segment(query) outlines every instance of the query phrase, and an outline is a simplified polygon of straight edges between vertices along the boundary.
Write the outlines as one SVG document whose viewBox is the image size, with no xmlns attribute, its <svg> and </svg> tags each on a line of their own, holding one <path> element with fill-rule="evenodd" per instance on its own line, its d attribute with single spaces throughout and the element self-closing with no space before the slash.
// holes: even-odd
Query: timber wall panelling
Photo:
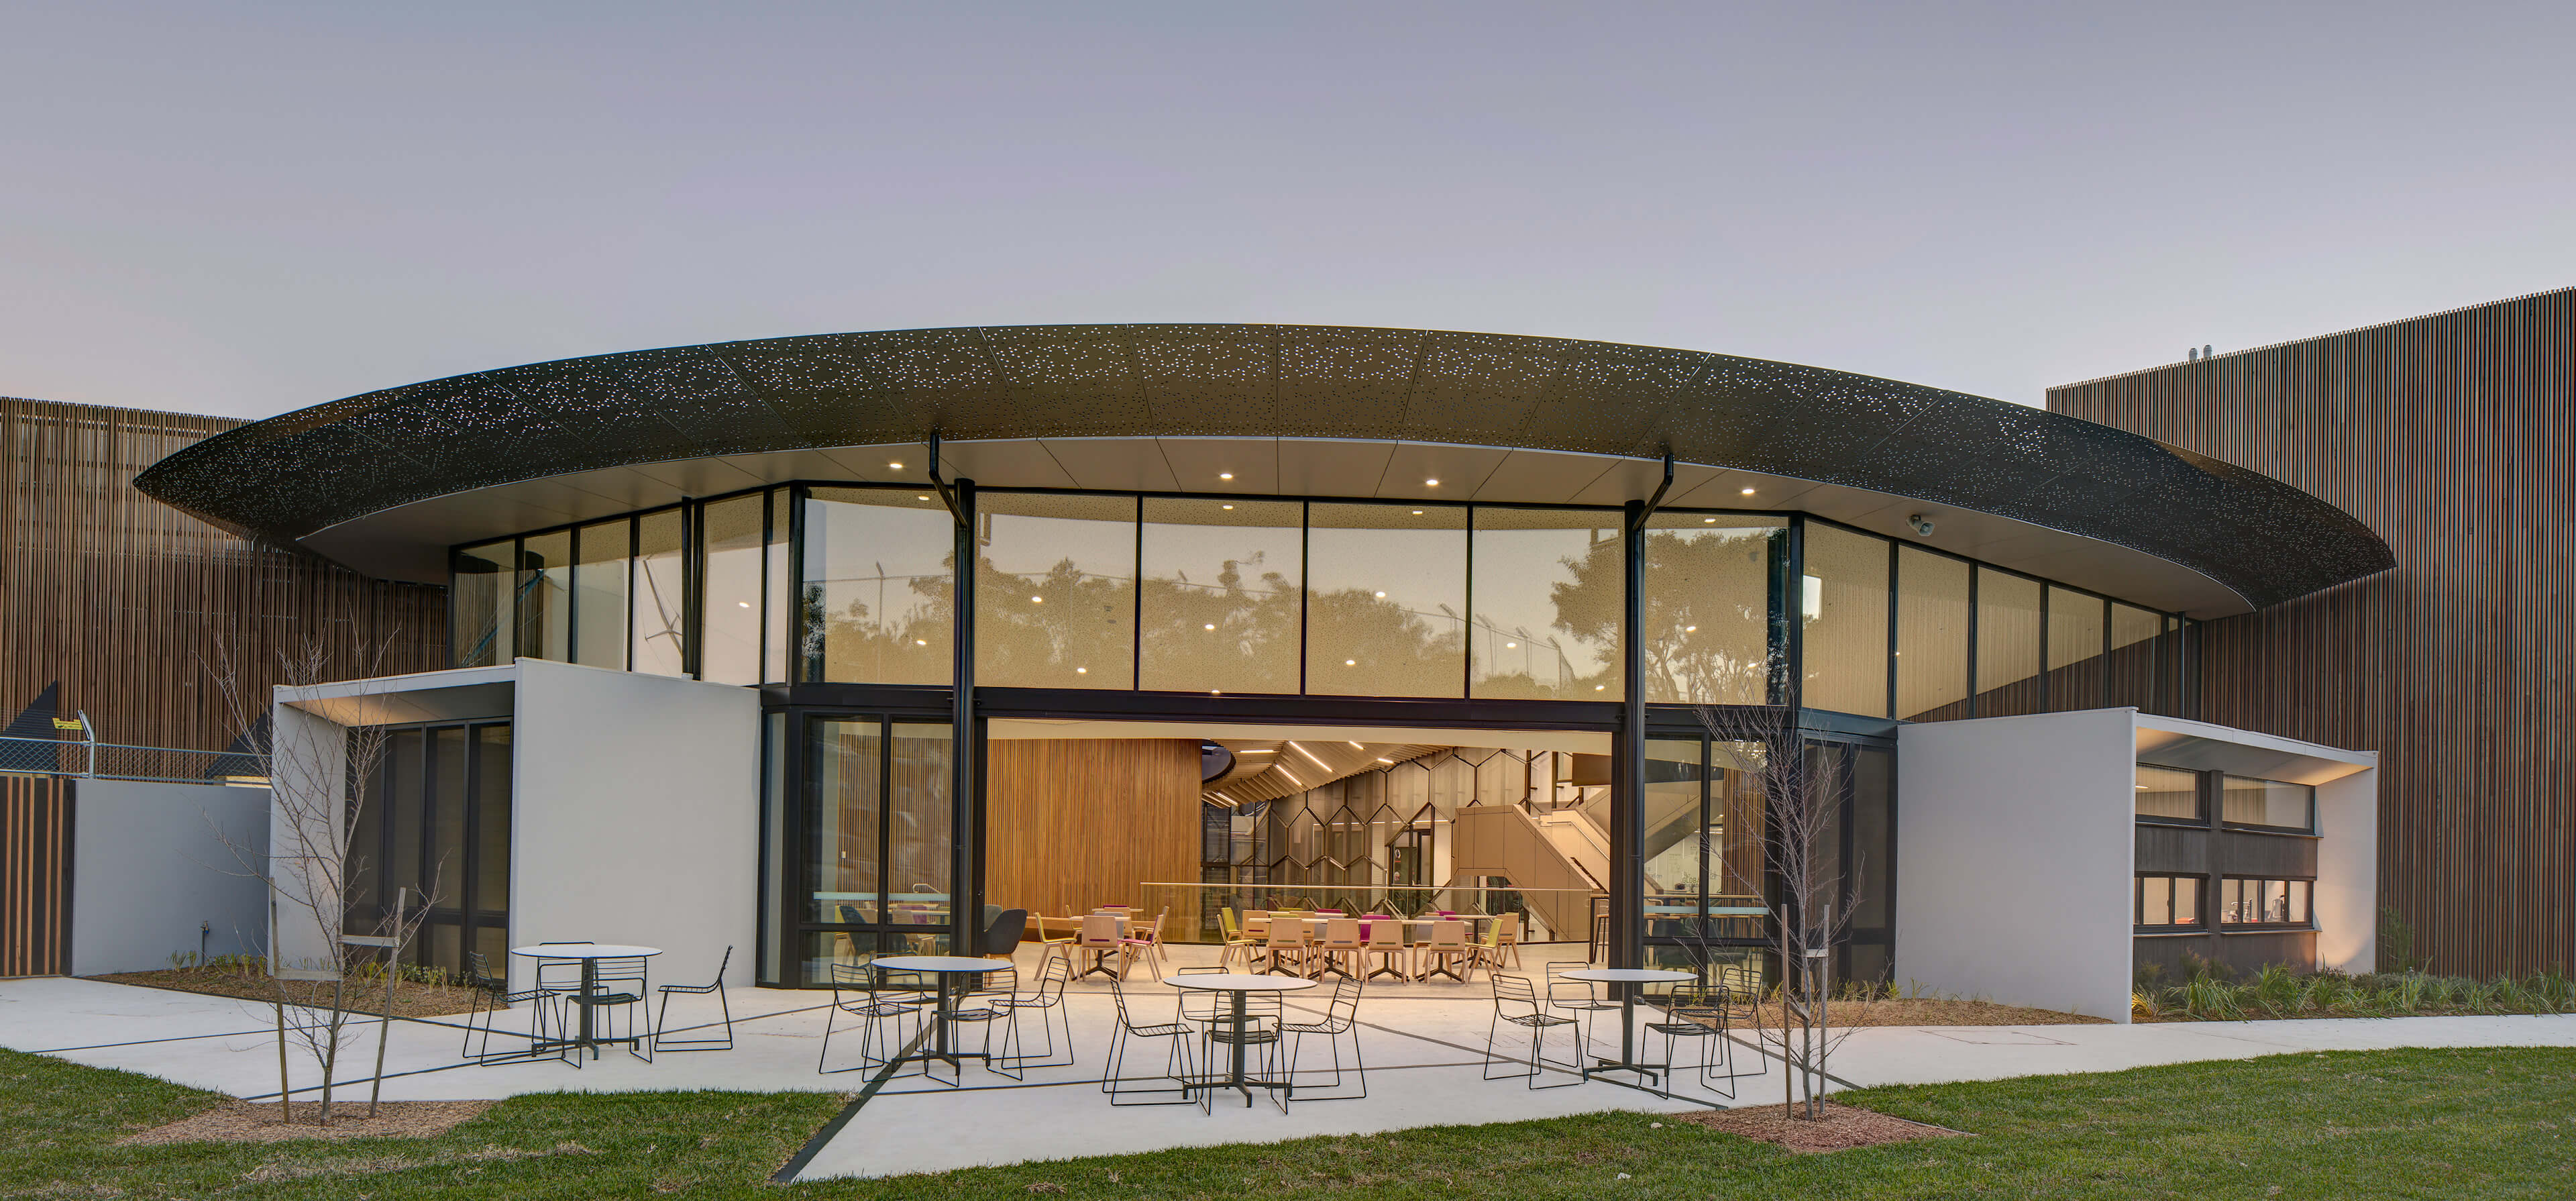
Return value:
<svg viewBox="0 0 2576 1201">
<path fill-rule="evenodd" d="M 361 675 L 360 645 L 389 641 L 381 671 L 388 674 L 446 667 L 444 588 L 369 580 L 302 551 L 250 542 L 183 514 L 132 489 L 135 473 L 178 448 L 241 423 L 220 418 L 0 398 L 0 519 L 9 536 L 0 606 L 0 719 L 7 722 L 55 685 L 59 716 L 87 711 L 102 742 L 212 750 L 227 748 L 237 736 L 199 660 L 212 658 L 218 639 L 228 640 L 259 697 L 278 680 L 278 655 L 317 635 L 326 639 L 337 675 Z"/>
<path fill-rule="evenodd" d="M 2267 474 L 2344 507 L 2385 538 L 2398 558 L 2395 570 L 2263 611 L 2200 625 L 2194 638 L 2203 719 L 2382 754 L 2379 888 L 2440 970 L 2481 974 L 2576 966 L 2576 773 L 2571 773 L 2571 639 L 2576 639 L 2576 554 L 2571 554 L 2571 428 L 2576 414 L 2576 290 L 2564 290 L 2051 389 L 2050 409 L 2138 432 Z"/>
<path fill-rule="evenodd" d="M 1138 885 L 1144 882 L 1189 882 L 1199 879 L 1201 846 L 1201 758 L 1197 741 L 1170 739 L 995 739 L 988 743 L 986 794 L 986 902 L 1051 915 L 1083 913 L 1103 904 L 1144 904 Z M 1165 930 L 1172 931 L 1184 916 L 1176 912 Z"/>
</svg>

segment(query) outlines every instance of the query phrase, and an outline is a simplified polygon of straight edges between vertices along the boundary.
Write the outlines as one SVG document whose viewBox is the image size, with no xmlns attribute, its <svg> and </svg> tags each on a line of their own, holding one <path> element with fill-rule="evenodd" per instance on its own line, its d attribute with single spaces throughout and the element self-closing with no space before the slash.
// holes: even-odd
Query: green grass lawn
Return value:
<svg viewBox="0 0 2576 1201">
<path fill-rule="evenodd" d="M 0 1051 L 0 1197 L 587 1198 L 686 1195 L 806 1198 L 1434 1198 L 1686 1198 L 2165 1197 L 2567 1197 L 2576 1194 L 2576 1050 L 2482 1049 L 2310 1054 L 1990 1083 L 1875 1089 L 1846 1095 L 1857 1104 L 1979 1135 L 1804 1157 L 1695 1127 L 1625 1114 L 1165 1152 L 871 1181 L 828 1182 L 777 1189 L 762 1180 L 839 1106 L 828 1095 L 712 1093 L 526 1096 L 506 1102 L 441 1138 L 247 1146 L 202 1144 L 123 1148 L 108 1145 L 129 1128 L 165 1123 L 212 1103 L 211 1095 L 134 1075 Z M 1138 1121 L 1192 1121 L 1192 1111 L 1141 1111 Z"/>
</svg>

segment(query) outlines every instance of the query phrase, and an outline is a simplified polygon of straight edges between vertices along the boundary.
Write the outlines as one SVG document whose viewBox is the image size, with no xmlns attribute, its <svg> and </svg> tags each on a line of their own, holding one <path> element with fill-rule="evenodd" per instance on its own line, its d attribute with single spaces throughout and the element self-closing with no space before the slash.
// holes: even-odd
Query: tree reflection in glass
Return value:
<svg viewBox="0 0 2576 1201">
<path fill-rule="evenodd" d="M 1296 693 L 1302 580 L 1302 503 L 1213 498 L 1148 498 L 1143 501 L 1141 545 L 1141 689 L 1241 693 Z"/>
</svg>

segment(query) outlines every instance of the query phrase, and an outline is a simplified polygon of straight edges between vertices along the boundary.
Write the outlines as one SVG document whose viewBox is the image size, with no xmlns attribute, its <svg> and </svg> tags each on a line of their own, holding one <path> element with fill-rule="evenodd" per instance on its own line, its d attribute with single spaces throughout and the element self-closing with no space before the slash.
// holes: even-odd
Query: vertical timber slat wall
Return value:
<svg viewBox="0 0 2576 1201">
<path fill-rule="evenodd" d="M 199 521 L 132 489 L 138 471 L 185 445 L 240 424 L 230 419 L 0 398 L 0 523 L 8 529 L 7 557 L 0 565 L 0 721 L 6 721 L 58 683 L 58 714 L 87 711 L 103 743 L 222 750 L 238 737 L 200 659 L 212 660 L 218 641 L 228 644 L 260 703 L 278 676 L 278 654 L 321 636 L 339 676 L 364 674 L 358 647 L 384 641 L 383 675 L 446 667 L 444 588 L 370 580 L 298 550 L 251 542 Z"/>
<path fill-rule="evenodd" d="M 2576 428 L 2576 288 L 2050 389 L 2050 410 L 2131 430 L 2266 474 L 2345 508 L 2383 536 L 2398 557 L 2395 570 L 2260 612 L 2198 626 L 2195 659 L 2205 720 L 2381 753 L 2379 875 L 2382 898 L 2410 924 L 2415 948 L 2441 970 L 2481 974 L 2576 966 L 2576 779 L 2571 779 L 2571 640 L 2576 640 L 2576 554 L 2570 551 L 2571 428 Z"/>
<path fill-rule="evenodd" d="M 72 781 L 61 776 L 0 775 L 0 978 L 68 973 L 69 962 Z"/>
</svg>

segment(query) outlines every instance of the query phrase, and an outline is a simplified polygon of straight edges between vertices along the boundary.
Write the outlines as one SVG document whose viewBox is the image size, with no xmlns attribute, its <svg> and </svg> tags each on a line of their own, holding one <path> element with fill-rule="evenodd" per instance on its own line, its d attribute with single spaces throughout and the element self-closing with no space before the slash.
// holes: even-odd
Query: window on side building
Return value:
<svg viewBox="0 0 2576 1201">
<path fill-rule="evenodd" d="M 2201 927 L 2203 923 L 2202 897 L 2205 881 L 2203 877 L 2186 875 L 2142 875 L 2137 877 L 2134 904 L 2134 924 L 2143 931 L 2171 931 Z"/>
<path fill-rule="evenodd" d="M 2139 821 L 2202 825 L 2207 818 L 2201 803 L 2198 773 L 2172 768 L 2140 764 L 2136 766 L 2135 813 Z"/>
<path fill-rule="evenodd" d="M 2229 825 L 2308 833 L 2315 832 L 2313 786 L 2229 775 L 2223 779 L 2222 820 Z"/>
</svg>

